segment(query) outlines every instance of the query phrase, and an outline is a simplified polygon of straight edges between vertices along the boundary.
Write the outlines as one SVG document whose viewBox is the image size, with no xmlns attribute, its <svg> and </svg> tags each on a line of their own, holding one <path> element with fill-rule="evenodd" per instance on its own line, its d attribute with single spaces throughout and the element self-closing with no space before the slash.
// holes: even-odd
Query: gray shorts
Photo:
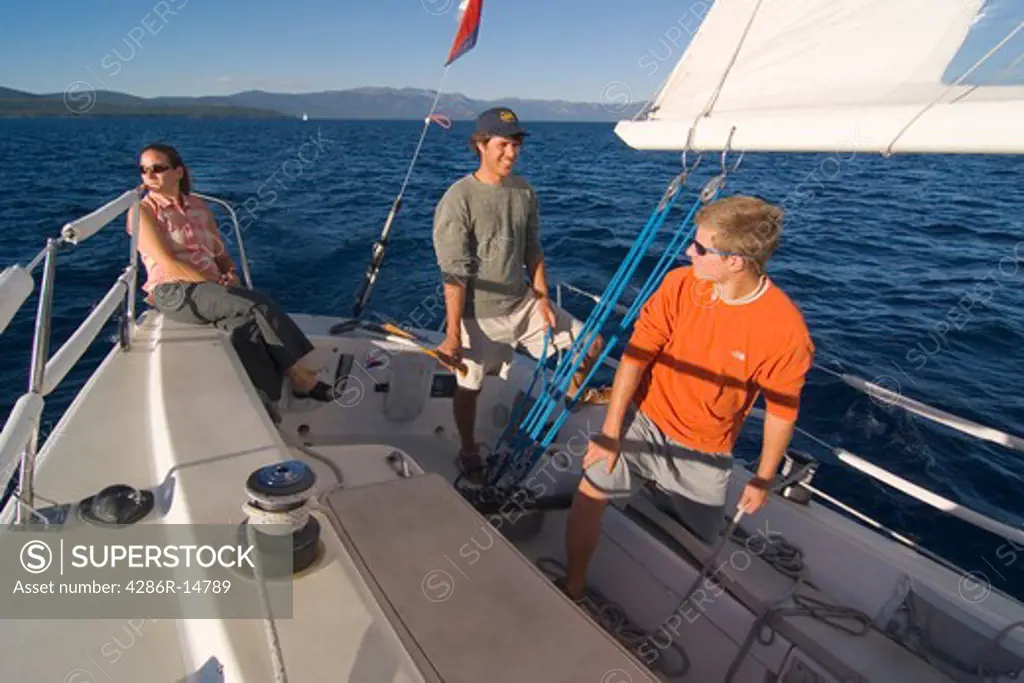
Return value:
<svg viewBox="0 0 1024 683">
<path fill-rule="evenodd" d="M 643 486 L 647 486 L 661 510 L 674 517 L 707 543 L 715 542 L 724 527 L 724 510 L 727 488 L 734 461 L 732 454 L 710 454 L 693 450 L 672 440 L 643 413 L 631 406 L 625 418 L 621 440 L 621 456 L 609 475 L 604 461 L 591 466 L 582 475 L 595 488 L 613 501 L 623 501 L 630 498 Z"/>
</svg>

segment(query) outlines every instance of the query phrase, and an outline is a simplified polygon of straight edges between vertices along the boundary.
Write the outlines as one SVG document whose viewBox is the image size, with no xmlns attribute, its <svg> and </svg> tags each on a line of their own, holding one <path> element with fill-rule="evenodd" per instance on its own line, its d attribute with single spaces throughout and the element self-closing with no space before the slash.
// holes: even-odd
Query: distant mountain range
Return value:
<svg viewBox="0 0 1024 683">
<path fill-rule="evenodd" d="M 297 94 L 275 93 L 255 90 L 222 96 L 144 98 L 117 92 L 74 88 L 64 93 L 36 94 L 0 87 L 0 118 L 100 116 L 179 116 L 203 118 L 291 118 L 306 115 L 311 119 L 382 119 L 387 120 L 422 119 L 429 110 L 436 91 L 412 88 L 363 87 L 354 89 Z M 495 101 L 474 99 L 455 93 L 441 95 L 436 111 L 454 120 L 472 119 L 479 113 L 493 106 L 509 106 L 524 120 L 541 121 L 613 121 L 630 118 L 640 109 L 642 103 L 632 104 L 621 111 L 596 103 L 511 98 Z"/>
</svg>

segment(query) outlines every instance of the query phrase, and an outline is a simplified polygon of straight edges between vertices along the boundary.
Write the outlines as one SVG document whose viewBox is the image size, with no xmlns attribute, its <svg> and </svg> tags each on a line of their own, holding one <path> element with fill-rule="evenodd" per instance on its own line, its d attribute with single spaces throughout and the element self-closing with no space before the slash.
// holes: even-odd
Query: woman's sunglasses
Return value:
<svg viewBox="0 0 1024 683">
<path fill-rule="evenodd" d="M 146 175 L 150 173 L 160 174 L 170 169 L 172 166 L 161 164 L 156 164 L 147 167 L 140 164 L 138 168 L 141 175 Z"/>
</svg>

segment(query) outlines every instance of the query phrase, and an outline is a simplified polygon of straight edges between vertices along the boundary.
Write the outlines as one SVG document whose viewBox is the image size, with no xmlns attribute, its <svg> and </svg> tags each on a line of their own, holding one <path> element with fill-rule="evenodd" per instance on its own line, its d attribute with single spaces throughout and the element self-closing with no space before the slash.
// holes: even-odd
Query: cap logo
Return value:
<svg viewBox="0 0 1024 683">
<path fill-rule="evenodd" d="M 508 123 L 516 123 L 516 118 L 512 111 L 504 110 L 499 113 L 499 117 L 503 122 Z"/>
</svg>

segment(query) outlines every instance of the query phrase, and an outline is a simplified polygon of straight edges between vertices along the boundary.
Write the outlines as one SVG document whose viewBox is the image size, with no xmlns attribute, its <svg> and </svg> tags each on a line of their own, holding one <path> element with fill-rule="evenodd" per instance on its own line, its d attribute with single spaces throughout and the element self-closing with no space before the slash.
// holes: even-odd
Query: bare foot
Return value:
<svg viewBox="0 0 1024 683">
<path fill-rule="evenodd" d="M 310 369 L 298 366 L 294 366 L 287 371 L 288 376 L 292 381 L 293 387 L 296 391 L 303 392 L 307 392 L 313 388 L 317 382 L 317 374 Z"/>
</svg>

